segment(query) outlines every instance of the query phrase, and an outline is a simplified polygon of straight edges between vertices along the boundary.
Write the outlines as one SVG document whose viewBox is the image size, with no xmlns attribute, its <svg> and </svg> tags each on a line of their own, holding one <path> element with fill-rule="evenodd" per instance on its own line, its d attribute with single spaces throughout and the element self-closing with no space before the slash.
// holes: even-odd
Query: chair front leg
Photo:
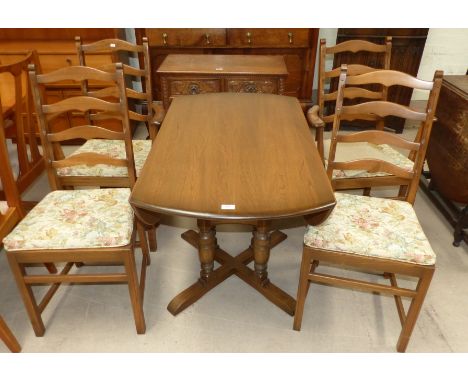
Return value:
<svg viewBox="0 0 468 382">
<path fill-rule="evenodd" d="M 136 330 L 138 334 L 144 334 L 146 330 L 146 326 L 145 321 L 142 303 L 142 298 L 139 285 L 135 261 L 134 252 L 133 250 L 128 253 L 124 255 L 124 265 L 128 280 L 128 285 L 129 291 L 134 317 L 135 322 Z M 145 266 L 144 260 L 142 266 Z"/>
<path fill-rule="evenodd" d="M 9 349 L 12 353 L 13 352 L 17 353 L 21 351 L 21 347 L 18 342 L 16 338 L 11 331 L 1 316 L 0 317 L 0 338 L 5 344 Z"/>
<path fill-rule="evenodd" d="M 310 282 L 308 278 L 309 270 L 312 270 L 311 261 L 311 255 L 308 249 L 304 248 L 303 253 L 301 265 L 297 296 L 296 306 L 293 327 L 294 330 L 300 331 L 305 303 L 308 292 Z"/>
<path fill-rule="evenodd" d="M 404 324 L 398 340 L 397 347 L 397 352 L 405 352 L 411 335 L 413 331 L 415 325 L 423 303 L 433 275 L 435 269 L 432 269 L 425 272 L 424 273 L 419 280 L 416 289 L 417 295 L 413 298 L 408 311 Z"/>
<path fill-rule="evenodd" d="M 18 263 L 13 253 L 7 252 L 8 261 L 24 303 L 36 336 L 41 337 L 45 334 L 45 329 L 37 303 L 32 290 L 31 286 L 25 283 L 24 278 L 26 274 L 24 265 Z"/>
</svg>

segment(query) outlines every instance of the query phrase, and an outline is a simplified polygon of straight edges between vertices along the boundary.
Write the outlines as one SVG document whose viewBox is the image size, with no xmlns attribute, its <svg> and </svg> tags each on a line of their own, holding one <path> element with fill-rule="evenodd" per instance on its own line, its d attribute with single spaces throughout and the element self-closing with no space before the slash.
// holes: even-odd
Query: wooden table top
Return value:
<svg viewBox="0 0 468 382">
<path fill-rule="evenodd" d="M 299 103 L 297 98 L 268 94 L 230 93 L 212 93 L 177 97 L 173 100 L 130 198 L 131 204 L 144 210 L 167 214 L 174 214 L 202 219 L 254 220 L 310 215 L 331 208 L 335 203 L 334 195 Z"/>
<path fill-rule="evenodd" d="M 162 63 L 157 71 L 158 73 L 217 74 L 237 74 L 274 75 L 287 76 L 288 72 L 284 60 L 282 56 L 254 55 L 201 55 L 179 54 L 169 54 Z"/>
</svg>

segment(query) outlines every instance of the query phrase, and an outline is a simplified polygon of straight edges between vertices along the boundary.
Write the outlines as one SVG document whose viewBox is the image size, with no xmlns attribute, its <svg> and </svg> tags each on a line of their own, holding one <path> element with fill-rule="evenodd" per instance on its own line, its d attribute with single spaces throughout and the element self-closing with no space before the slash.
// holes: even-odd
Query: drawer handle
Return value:
<svg viewBox="0 0 468 382">
<path fill-rule="evenodd" d="M 244 86 L 244 91 L 248 93 L 256 93 L 257 91 L 257 87 L 255 83 L 253 82 L 249 82 L 251 83 L 246 83 Z"/>
<path fill-rule="evenodd" d="M 70 58 L 66 58 L 66 62 L 70 67 L 72 64 L 72 60 Z"/>
<path fill-rule="evenodd" d="M 200 93 L 200 89 L 199 85 L 195 83 L 191 83 L 188 88 L 188 90 L 189 94 L 194 95 L 198 94 Z"/>
<path fill-rule="evenodd" d="M 247 43 L 249 44 L 253 43 L 252 42 L 251 38 L 252 36 L 251 32 L 247 32 L 246 35 L 247 39 Z"/>
<path fill-rule="evenodd" d="M 167 45 L 167 39 L 168 35 L 167 33 L 163 33 L 162 35 L 163 39 L 163 44 L 166 45 Z"/>
<path fill-rule="evenodd" d="M 292 44 L 293 42 L 293 33 L 291 32 L 288 33 L 289 43 Z"/>
<path fill-rule="evenodd" d="M 210 34 L 208 33 L 205 34 L 206 44 L 209 45 L 210 43 Z"/>
</svg>

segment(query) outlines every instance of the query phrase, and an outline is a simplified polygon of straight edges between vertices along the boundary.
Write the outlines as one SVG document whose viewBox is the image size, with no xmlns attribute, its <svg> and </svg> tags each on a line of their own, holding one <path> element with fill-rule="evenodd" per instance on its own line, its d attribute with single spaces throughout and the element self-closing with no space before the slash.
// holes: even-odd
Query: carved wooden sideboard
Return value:
<svg viewBox="0 0 468 382">
<path fill-rule="evenodd" d="M 161 78 L 164 108 L 168 108 L 173 97 L 180 95 L 184 95 L 220 92 L 235 92 L 284 94 L 284 82 L 288 75 L 284 61 L 281 56 L 215 55 L 192 55 L 170 54 L 165 59 L 157 71 Z"/>
<path fill-rule="evenodd" d="M 36 50 L 38 54 L 42 73 L 49 72 L 66 66 L 79 65 L 74 40 L 75 36 L 80 36 L 85 43 L 101 40 L 102 39 L 123 37 L 122 31 L 118 29 L 90 28 L 0 28 L 0 62 L 4 64 L 14 62 L 23 57 L 27 51 Z M 80 84 L 74 83 L 59 83 L 46 89 L 46 98 L 53 103 L 72 93 L 80 92 Z M 58 117 L 54 123 L 54 128 L 58 131 L 66 129 L 75 124 L 83 123 L 84 119 L 81 113 L 75 113 Z M 100 66 L 112 62 L 112 57 L 108 54 L 96 54 L 88 59 L 88 66 Z M 110 123 L 109 128 L 121 129 L 120 123 Z"/>
<path fill-rule="evenodd" d="M 155 99 L 162 100 L 162 87 L 161 76 L 156 72 L 168 54 L 210 54 L 233 55 L 279 55 L 283 57 L 289 75 L 284 82 L 284 95 L 299 97 L 303 108 L 311 104 L 313 80 L 318 40 L 318 29 L 306 28 L 200 28 L 193 29 L 187 28 L 148 28 L 146 29 L 136 29 L 137 42 L 141 43 L 143 35 L 149 38 L 152 73 L 152 86 Z"/>
</svg>

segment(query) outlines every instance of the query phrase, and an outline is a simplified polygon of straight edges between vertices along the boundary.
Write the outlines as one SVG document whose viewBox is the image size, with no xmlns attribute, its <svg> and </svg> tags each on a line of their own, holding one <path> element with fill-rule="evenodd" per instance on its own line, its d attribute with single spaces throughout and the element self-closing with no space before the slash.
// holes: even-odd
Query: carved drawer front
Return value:
<svg viewBox="0 0 468 382">
<path fill-rule="evenodd" d="M 238 78 L 233 79 L 226 79 L 227 83 L 226 88 L 228 92 L 247 93 L 259 93 L 278 94 L 279 92 L 278 80 L 275 78 L 263 78 L 265 79 L 258 78 L 254 79 Z"/>
<path fill-rule="evenodd" d="M 218 78 L 211 79 L 175 79 L 169 80 L 169 96 L 182 95 L 192 95 L 206 93 L 221 92 L 221 80 Z"/>
<path fill-rule="evenodd" d="M 170 47 L 185 46 L 198 46 L 202 47 L 221 46 L 226 45 L 226 30 L 222 28 L 153 28 L 151 29 L 146 29 L 150 46 Z"/>
<path fill-rule="evenodd" d="M 309 33 L 307 28 L 281 28 L 269 29 L 247 28 L 228 29 L 228 42 L 230 46 L 249 46 L 256 47 L 263 46 L 286 47 L 307 47 L 309 44 Z"/>
</svg>

